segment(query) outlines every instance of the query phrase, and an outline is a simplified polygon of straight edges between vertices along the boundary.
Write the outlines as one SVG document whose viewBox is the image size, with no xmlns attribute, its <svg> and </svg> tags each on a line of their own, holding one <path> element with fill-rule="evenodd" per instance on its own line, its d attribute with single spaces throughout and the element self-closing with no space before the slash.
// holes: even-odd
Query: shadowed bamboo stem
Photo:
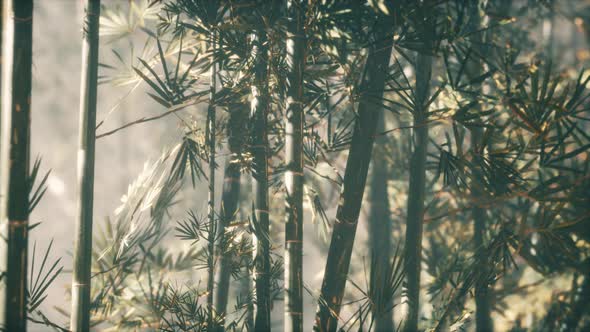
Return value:
<svg viewBox="0 0 590 332">
<path fill-rule="evenodd" d="M 256 300 L 257 307 L 254 325 L 255 331 L 270 331 L 270 309 L 271 305 L 270 294 L 270 263 L 269 222 L 268 177 L 268 157 L 269 159 L 267 128 L 268 104 L 268 86 L 267 75 L 268 57 L 266 44 L 267 40 L 266 34 L 262 29 L 252 34 L 252 53 L 254 64 L 254 81 L 251 88 L 252 92 L 251 115 L 254 119 L 254 126 L 252 134 L 253 147 L 251 147 L 254 159 L 253 188 L 255 197 L 254 212 L 258 229 L 256 241 L 255 274 Z"/>
<path fill-rule="evenodd" d="M 486 257 L 480 257 L 483 261 L 481 272 L 476 280 L 475 287 L 475 299 L 476 309 L 475 313 L 476 331 L 480 332 L 493 331 L 493 322 L 491 317 L 492 305 L 492 289 L 488 283 L 489 277 L 489 271 Z M 486 213 L 483 207 L 476 204 L 472 210 L 472 216 L 474 224 L 474 247 L 476 252 L 482 252 L 485 247 L 486 218 Z M 482 127 L 475 126 L 471 130 L 471 149 L 476 154 L 483 154 L 484 148 L 482 145 L 483 132 Z M 473 1 L 470 8 L 470 27 L 472 31 L 478 31 L 481 27 L 481 22 L 479 10 L 479 1 Z M 468 73 L 473 79 L 483 74 L 483 63 L 476 60 L 468 69 Z M 477 202 L 481 201 L 484 193 L 483 189 L 475 185 L 472 190 L 473 200 Z M 474 45 L 482 45 L 482 40 L 480 34 L 473 34 L 471 38 Z M 475 176 L 481 178 L 481 169 L 475 169 Z M 480 103 L 476 107 L 480 109 Z"/>
<path fill-rule="evenodd" d="M 475 289 L 476 317 L 476 331 L 480 332 L 493 331 L 493 323 L 491 315 L 492 309 L 492 290 L 488 282 L 489 271 L 485 257 L 481 257 L 484 261 L 480 275 L 476 280 Z M 473 238 L 475 250 L 482 252 L 485 247 L 486 218 L 486 213 L 484 209 L 476 204 L 472 211 L 472 216 L 474 223 L 474 238 Z M 481 151 L 482 137 L 482 128 L 477 127 L 472 129 L 471 134 L 471 144 L 473 148 Z M 480 200 L 482 194 L 480 189 L 476 188 L 473 193 L 473 198 L 476 202 Z"/>
<path fill-rule="evenodd" d="M 410 161 L 410 173 L 407 212 L 407 222 L 405 248 L 405 264 L 408 308 L 404 322 L 406 332 L 417 332 L 420 312 L 420 281 L 422 254 L 422 246 L 424 211 L 426 163 L 428 140 L 428 125 L 423 125 L 427 120 L 427 109 L 425 105 L 428 98 L 432 66 L 432 56 L 421 53 L 417 55 L 416 68 L 416 78 L 415 97 L 413 145 L 414 149 Z"/>
<path fill-rule="evenodd" d="M 216 109 L 215 104 L 216 100 L 217 70 L 218 66 L 215 54 L 217 46 L 215 31 L 211 31 L 209 38 L 209 48 L 213 51 L 211 58 L 209 92 L 209 101 L 207 117 L 207 123 L 209 159 L 208 192 L 208 221 L 209 225 L 208 244 L 208 254 L 209 258 L 208 267 L 207 292 L 207 303 L 210 313 L 214 310 L 213 306 L 215 282 L 215 243 L 216 233 L 215 206 L 215 177 L 216 155 Z M 214 22 L 216 10 L 216 6 L 211 4 L 210 22 Z"/>
<path fill-rule="evenodd" d="M 305 66 L 305 1 L 293 1 L 288 1 L 288 25 L 286 46 L 288 71 L 287 78 L 287 97 L 285 123 L 285 156 L 286 170 L 285 175 L 286 197 L 285 259 L 285 312 L 284 331 L 303 331 L 303 325 L 303 272 L 302 259 L 303 237 L 303 130 L 304 123 L 303 104 L 303 74 Z"/>
<path fill-rule="evenodd" d="M 74 246 L 74 263 L 72 285 L 72 309 L 70 321 L 70 328 L 74 331 L 88 331 L 90 320 L 90 302 L 92 245 L 93 202 L 95 154 L 95 133 L 96 121 L 99 33 L 100 0 L 87 0 L 85 7 L 85 15 L 83 29 L 81 92 L 79 126 L 78 171 L 78 213 L 76 223 L 76 236 Z"/>
<path fill-rule="evenodd" d="M 221 210 L 217 232 L 217 254 L 219 258 L 216 280 L 215 297 L 215 309 L 217 314 L 225 317 L 227 308 L 231 273 L 231 262 L 232 258 L 228 253 L 224 252 L 226 243 L 225 234 L 226 229 L 235 218 L 240 198 L 240 184 L 241 176 L 239 163 L 233 162 L 232 158 L 241 152 L 243 137 L 242 129 L 244 126 L 243 105 L 240 105 L 230 111 L 228 127 L 227 131 L 230 156 L 226 162 L 224 173 L 224 180 L 222 192 L 222 203 Z"/>
<path fill-rule="evenodd" d="M 377 265 L 371 266 L 371 269 L 377 269 L 370 275 L 375 275 L 376 279 L 375 281 L 378 285 L 376 289 L 383 289 L 386 287 L 387 273 L 387 267 L 390 263 L 392 246 L 391 240 L 392 236 L 392 221 L 390 217 L 389 204 L 389 200 L 387 189 L 389 175 L 385 158 L 382 154 L 377 153 L 373 158 L 372 165 L 372 172 L 370 190 L 369 235 L 369 239 L 370 257 L 376 259 Z M 377 314 L 374 318 L 374 326 L 375 331 L 394 331 L 393 314 L 390 310 L 386 312 Z M 385 131 L 385 114 L 383 111 L 378 118 L 377 133 Z M 388 139 L 382 136 L 377 138 L 375 144 L 382 147 Z M 394 303 L 384 303 L 386 308 L 391 308 Z"/>
<path fill-rule="evenodd" d="M 0 255 L 4 274 L 0 291 L 0 326 L 9 331 L 26 331 L 27 315 L 27 281 L 29 210 L 29 186 L 28 179 L 29 173 L 30 143 L 31 100 L 33 0 L 13 0 L 3 2 L 3 24 L 2 67 L 2 150 L 1 166 L 2 176 L 1 233 L 2 237 Z"/>
<path fill-rule="evenodd" d="M 338 317 L 341 307 L 360 211 L 379 115 L 382 111 L 380 105 L 383 93 L 390 60 L 393 40 L 392 35 L 393 26 L 390 17 L 381 16 L 377 24 L 373 35 L 375 40 L 370 46 L 361 84 L 361 94 L 358 106 L 358 116 L 355 123 L 345 171 L 342 191 L 334 225 L 322 284 L 320 301 L 314 327 L 316 331 L 333 332 L 337 329 Z"/>
<path fill-rule="evenodd" d="M 245 259 L 243 270 L 243 275 L 240 282 L 240 292 L 244 299 L 253 299 L 253 281 L 251 270 L 252 262 L 254 258 L 254 255 L 248 255 Z M 252 189 L 252 177 L 242 177 L 241 186 L 241 193 L 239 198 L 240 202 L 240 205 L 248 205 L 252 201 L 251 197 Z M 247 331 L 253 330 L 254 325 L 254 305 L 253 301 L 248 301 L 245 308 L 244 323 Z M 239 209 L 240 220 L 246 220 L 248 219 L 246 211 L 243 209 Z M 250 236 L 248 233 L 246 236 Z"/>
</svg>

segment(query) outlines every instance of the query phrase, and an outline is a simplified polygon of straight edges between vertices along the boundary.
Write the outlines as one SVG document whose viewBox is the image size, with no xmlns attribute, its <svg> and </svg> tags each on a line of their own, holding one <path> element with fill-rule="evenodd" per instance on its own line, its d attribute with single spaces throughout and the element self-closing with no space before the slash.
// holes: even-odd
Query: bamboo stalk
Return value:
<svg viewBox="0 0 590 332">
<path fill-rule="evenodd" d="M 370 190 L 369 235 L 369 241 L 370 257 L 376 259 L 377 265 L 372 265 L 370 269 L 375 269 L 375 273 L 370 273 L 376 277 L 377 290 L 386 288 L 387 274 L 387 267 L 390 263 L 392 246 L 391 240 L 392 234 L 392 221 L 390 217 L 389 200 L 387 189 L 389 174 L 383 154 L 379 153 L 373 156 Z M 374 316 L 374 323 L 375 331 L 394 331 L 393 313 L 390 311 L 379 313 Z M 377 127 L 377 133 L 385 131 L 385 115 L 383 111 L 379 117 Z M 384 146 L 387 139 L 383 136 L 377 138 L 375 144 L 378 146 Z M 393 304 L 391 300 L 389 303 L 383 303 L 386 308 L 391 308 Z"/>
<path fill-rule="evenodd" d="M 209 225 L 208 244 L 208 253 L 209 257 L 208 268 L 207 291 L 207 304 L 210 314 L 214 310 L 213 306 L 215 282 L 215 245 L 216 231 L 215 208 L 215 177 L 216 155 L 216 109 L 215 104 L 218 67 L 217 60 L 215 55 L 217 46 L 216 37 L 216 32 L 212 30 L 209 36 L 209 47 L 213 52 L 211 57 L 209 92 L 209 102 L 207 116 L 207 124 L 209 156 L 208 193 L 208 221 Z M 209 21 L 211 28 L 216 18 L 217 8 L 217 4 L 210 4 Z"/>
<path fill-rule="evenodd" d="M 254 119 L 254 126 L 252 134 L 253 147 L 251 147 L 254 159 L 253 188 L 255 197 L 254 208 L 254 213 L 259 231 L 259 235 L 256 239 L 255 275 L 256 299 L 257 309 L 255 317 L 254 330 L 259 331 L 270 331 L 270 258 L 269 225 L 268 176 L 268 157 L 269 159 L 267 128 L 268 104 L 268 86 L 267 75 L 268 57 L 266 44 L 267 40 L 265 31 L 259 30 L 252 34 L 252 54 L 255 63 L 254 74 L 254 81 L 251 87 L 252 92 L 251 115 Z"/>
<path fill-rule="evenodd" d="M 345 171 L 343 185 L 336 216 L 321 291 L 321 297 L 315 323 L 316 331 L 336 331 L 343 296 L 351 257 L 366 180 L 374 142 L 379 112 L 383 111 L 380 106 L 387 76 L 393 41 L 393 25 L 389 17 L 381 16 L 378 21 L 373 35 L 375 40 L 370 46 L 361 84 L 361 94 L 358 106 L 358 116 L 355 123 Z"/>
<path fill-rule="evenodd" d="M 493 290 L 489 284 L 489 269 L 486 257 L 481 257 L 482 263 L 481 270 L 475 281 L 475 300 L 476 308 L 475 313 L 476 331 L 480 332 L 493 331 L 492 308 L 492 295 Z M 476 202 L 472 210 L 472 216 L 474 224 L 474 234 L 473 239 L 475 252 L 482 253 L 486 247 L 485 238 L 487 218 L 485 209 L 476 203 L 482 201 L 482 197 L 484 193 L 483 189 L 478 187 L 477 185 L 473 185 L 472 194 L 472 199 Z M 481 127 L 475 127 L 471 129 L 471 141 L 472 151 L 477 154 L 483 154 L 483 148 L 482 143 L 483 131 Z M 478 177 L 482 176 L 481 169 L 474 169 L 474 175 Z"/>
<path fill-rule="evenodd" d="M 240 164 L 233 162 L 232 157 L 241 153 L 243 134 L 244 118 L 241 104 L 230 112 L 228 127 L 227 131 L 230 156 L 226 162 L 224 173 L 224 180 L 222 192 L 222 203 L 220 216 L 217 233 L 218 248 L 217 248 L 219 260 L 216 278 L 215 301 L 215 309 L 217 314 L 225 317 L 227 308 L 231 273 L 231 263 L 232 257 L 224 252 L 226 248 L 224 246 L 226 229 L 235 218 L 237 211 L 240 198 L 240 183 L 241 177 Z"/>
<path fill-rule="evenodd" d="M 475 282 L 475 297 L 476 309 L 475 313 L 476 331 L 483 332 L 493 330 L 493 323 L 491 315 L 492 311 L 492 290 L 488 284 L 489 270 L 485 261 L 486 257 L 481 257 L 484 263 L 482 266 L 481 272 Z M 474 224 L 474 234 L 473 239 L 475 251 L 481 252 L 485 247 L 485 236 L 487 219 L 485 209 L 476 203 L 481 202 L 485 191 L 477 185 L 472 185 L 472 199 L 476 202 L 472 210 L 472 216 Z M 483 131 L 482 127 L 474 126 L 471 130 L 471 148 L 474 154 L 483 154 L 484 149 L 482 145 Z M 470 8 L 470 31 L 479 31 L 481 23 L 479 11 L 479 1 L 473 1 Z M 468 74 L 473 78 L 479 77 L 483 72 L 483 63 L 476 61 L 468 67 Z M 474 34 L 470 38 L 475 47 L 479 47 L 483 43 L 480 34 Z M 475 177 L 481 177 L 482 173 L 481 169 L 475 169 Z M 475 107 L 481 108 L 479 104 Z"/>
<path fill-rule="evenodd" d="M 253 299 L 253 279 L 250 267 L 252 266 L 254 255 L 246 255 L 243 270 L 243 275 L 240 282 L 240 292 L 244 299 Z M 252 178 L 248 177 L 242 177 L 241 186 L 240 204 L 248 204 L 252 201 L 251 197 L 252 189 Z M 252 330 L 254 326 L 254 305 L 253 301 L 249 301 L 246 305 L 244 317 L 244 323 L 246 331 Z M 240 208 L 239 212 L 240 216 L 240 220 L 247 220 L 247 212 Z M 246 236 L 250 236 L 249 234 L 245 234 Z"/>
<path fill-rule="evenodd" d="M 476 331 L 480 332 L 493 331 L 493 321 L 491 316 L 492 310 L 492 290 L 488 282 L 488 267 L 483 263 L 481 276 L 477 278 L 475 288 L 476 318 Z M 474 242 L 476 250 L 482 250 L 485 246 L 486 214 L 484 209 L 476 205 L 472 211 L 472 216 L 474 220 Z M 471 141 L 473 146 L 480 146 L 482 134 L 481 128 L 472 129 L 472 139 Z M 474 199 L 477 200 L 477 197 L 481 195 L 480 193 L 474 193 Z"/>
<path fill-rule="evenodd" d="M 407 222 L 405 248 L 405 264 L 407 291 L 408 310 L 404 319 L 406 332 L 413 332 L 418 331 L 418 323 L 420 312 L 420 281 L 422 254 L 422 246 L 424 211 L 426 163 L 429 127 L 425 124 L 428 116 L 425 104 L 428 99 L 432 65 L 432 56 L 420 52 L 417 56 L 416 66 L 415 108 L 413 113 L 414 121 L 414 149 L 410 161 L 410 173 L 407 212 Z"/>
<path fill-rule="evenodd" d="M 253 280 L 251 272 L 248 266 L 244 267 L 244 273 L 240 281 L 240 293 L 243 298 L 247 299 L 251 298 L 252 294 L 252 280 Z M 244 317 L 244 322 L 245 330 L 249 331 L 253 330 L 254 324 L 254 304 L 251 300 L 246 304 Z M 251 264 L 252 258 L 250 255 L 245 262 L 247 264 Z"/>
<path fill-rule="evenodd" d="M 31 102 L 33 0 L 15 0 L 3 2 L 3 25 L 2 88 L 2 156 L 1 160 L 2 182 L 2 229 L 1 234 L 5 239 L 0 241 L 2 248 L 0 255 L 5 274 L 3 280 L 6 284 L 0 287 L 1 327 L 8 331 L 27 331 L 27 273 L 29 213 L 29 178 Z"/>
<path fill-rule="evenodd" d="M 305 9 L 306 1 L 288 1 L 288 23 L 286 47 L 287 51 L 287 98 L 285 114 L 285 159 L 286 169 L 285 176 L 286 198 L 285 259 L 284 277 L 285 281 L 285 313 L 284 331 L 303 331 L 303 266 L 302 262 L 303 234 L 303 129 L 304 124 L 303 103 L 303 74 L 305 66 Z"/>
<path fill-rule="evenodd" d="M 91 279 L 93 204 L 95 156 L 95 136 L 97 101 L 97 86 L 98 68 L 100 0 L 87 0 L 85 6 L 85 14 L 83 30 L 81 89 L 79 128 L 78 169 L 78 211 L 76 223 L 76 234 L 74 246 L 74 261 L 72 285 L 72 309 L 70 323 L 71 331 L 88 331 L 90 322 L 90 301 Z"/>
</svg>

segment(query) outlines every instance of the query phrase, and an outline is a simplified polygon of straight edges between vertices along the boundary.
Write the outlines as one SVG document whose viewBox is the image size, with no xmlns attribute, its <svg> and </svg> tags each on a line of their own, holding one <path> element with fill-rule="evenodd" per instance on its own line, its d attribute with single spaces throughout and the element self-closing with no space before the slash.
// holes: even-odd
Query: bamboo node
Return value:
<svg viewBox="0 0 590 332">
<path fill-rule="evenodd" d="M 291 315 L 301 315 L 302 317 L 303 313 L 302 312 L 296 311 L 285 311 L 285 313 L 287 313 Z"/>
<path fill-rule="evenodd" d="M 72 287 L 87 287 L 88 285 L 89 284 L 83 283 L 72 283 Z"/>
<path fill-rule="evenodd" d="M 27 227 L 28 225 L 28 221 L 26 220 L 10 220 L 9 222 L 9 226 L 12 228 Z"/>
</svg>

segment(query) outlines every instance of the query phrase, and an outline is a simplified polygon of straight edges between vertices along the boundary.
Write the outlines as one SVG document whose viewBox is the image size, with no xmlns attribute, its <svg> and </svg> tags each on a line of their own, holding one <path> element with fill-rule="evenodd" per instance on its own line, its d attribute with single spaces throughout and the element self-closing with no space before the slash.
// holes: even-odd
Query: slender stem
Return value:
<svg viewBox="0 0 590 332">
<path fill-rule="evenodd" d="M 286 200 L 285 257 L 285 311 L 284 331 L 303 331 L 303 266 L 302 262 L 303 234 L 303 130 L 304 125 L 303 102 L 303 74 L 305 66 L 305 7 L 306 1 L 293 1 L 288 1 L 288 25 L 286 46 L 288 71 L 287 78 L 287 95 L 285 123 L 285 157 L 286 169 L 285 176 Z"/>
<path fill-rule="evenodd" d="M 247 299 L 253 299 L 253 280 L 250 266 L 251 268 L 254 257 L 253 255 L 248 255 L 245 259 L 243 268 L 244 272 L 240 285 L 242 295 Z M 252 179 L 249 177 L 242 177 L 241 186 L 240 204 L 244 204 L 248 205 L 251 201 L 252 185 Z M 250 301 L 246 304 L 245 313 L 245 319 L 244 323 L 247 331 L 253 330 L 254 324 L 254 301 Z M 240 220 L 247 220 L 247 214 L 243 209 L 239 209 Z M 247 233 L 246 236 L 250 236 Z"/>
<path fill-rule="evenodd" d="M 78 211 L 76 223 L 76 235 L 74 247 L 74 263 L 72 285 L 72 307 L 70 327 L 73 331 L 88 331 L 90 320 L 90 305 L 92 242 L 93 204 L 95 153 L 95 136 L 97 101 L 97 90 L 99 34 L 100 0 L 87 0 L 85 7 L 85 15 L 83 31 L 82 65 L 81 88 L 78 161 Z"/>
<path fill-rule="evenodd" d="M 488 281 L 489 271 L 485 257 L 481 257 L 484 261 L 481 272 L 476 280 L 475 289 L 476 317 L 476 330 L 481 332 L 493 330 L 493 323 L 491 315 L 492 311 L 492 291 Z M 486 220 L 487 220 L 485 209 L 476 203 L 472 210 L 472 216 L 474 223 L 474 246 L 476 251 L 482 252 L 485 247 Z M 482 138 L 483 135 L 481 127 L 474 127 L 471 132 L 471 143 L 474 150 L 481 150 Z M 473 200 L 477 202 L 481 201 L 482 190 L 474 186 L 473 194 Z"/>
<path fill-rule="evenodd" d="M 380 153 L 373 155 L 370 191 L 369 234 L 369 246 L 371 258 L 376 260 L 377 264 L 370 267 L 376 271 L 370 275 L 375 276 L 376 290 L 384 289 L 386 286 L 388 266 L 390 264 L 392 245 L 391 241 L 392 233 L 392 221 L 390 217 L 389 200 L 387 190 L 389 174 L 384 156 Z M 383 309 L 392 308 L 392 299 L 387 303 L 379 303 L 378 310 L 384 310 L 383 312 L 374 312 L 374 321 L 375 331 L 394 331 L 393 314 L 391 310 L 385 310 Z M 383 132 L 385 123 L 384 113 L 382 112 L 378 120 L 377 132 Z M 386 138 L 381 136 L 376 138 L 376 143 L 377 148 L 386 144 Z"/>
<path fill-rule="evenodd" d="M 209 104 L 207 117 L 208 139 L 209 156 L 208 211 L 209 232 L 208 245 L 209 260 L 208 265 L 207 294 L 207 304 L 211 312 L 213 308 L 215 271 L 215 243 L 216 231 L 215 208 L 215 177 L 216 155 L 216 109 L 215 104 L 217 76 L 217 61 L 215 57 L 216 47 L 216 37 L 213 30 L 210 36 L 209 45 L 213 52 L 211 59 L 210 74 L 210 83 Z"/>
<path fill-rule="evenodd" d="M 119 127 L 100 134 L 96 135 L 96 139 L 97 139 L 112 135 L 124 129 L 140 124 L 153 121 L 158 120 L 172 114 L 174 114 L 185 109 L 185 107 L 199 103 L 201 101 L 196 101 L 193 103 L 186 104 L 181 107 L 172 109 L 155 116 L 147 117 L 143 117 L 139 119 L 129 122 L 127 122 Z"/>
<path fill-rule="evenodd" d="M 330 102 L 331 94 L 330 89 L 328 81 L 326 81 L 326 92 L 325 103 L 324 103 L 327 114 L 328 112 L 327 119 L 327 139 L 326 139 L 328 147 L 332 147 L 332 133 L 333 135 L 332 122 L 333 122 L 332 115 L 331 100 Z"/>
<path fill-rule="evenodd" d="M 27 278 L 29 198 L 30 185 L 28 180 L 29 172 L 31 104 L 33 1 L 29 0 L 4 1 L 3 16 L 4 26 L 2 66 L 2 125 L 2 186 L 2 227 L 1 234 L 4 239 L 0 241 L 1 250 L 0 255 L 2 262 L 1 267 L 5 274 L 2 281 L 7 283 L 1 287 L 0 300 L 0 327 L 10 331 L 26 331 L 27 307 Z"/>
<path fill-rule="evenodd" d="M 213 320 L 214 303 L 215 269 L 215 245 L 216 231 L 215 208 L 215 177 L 216 155 L 216 96 L 218 65 L 216 55 L 217 47 L 215 26 L 218 7 L 218 1 L 210 1 L 208 9 L 208 21 L 210 30 L 208 38 L 208 46 L 212 51 L 210 63 L 209 80 L 209 102 L 207 114 L 207 136 L 209 155 L 208 194 L 208 205 L 207 203 L 209 229 L 207 250 L 208 252 L 208 261 L 207 296 L 207 306 L 209 314 L 209 320 L 211 324 Z"/>
<path fill-rule="evenodd" d="M 405 264 L 408 308 L 405 319 L 405 331 L 410 332 L 418 331 L 418 323 L 420 311 L 420 281 L 422 254 L 423 223 L 424 215 L 425 184 L 426 161 L 428 141 L 428 126 L 421 125 L 427 120 L 427 111 L 425 104 L 428 98 L 432 64 L 431 55 L 418 54 L 416 64 L 416 79 L 414 121 L 414 149 L 410 161 L 410 174 L 407 213 L 407 222 L 405 248 Z"/>
<path fill-rule="evenodd" d="M 352 252 L 365 185 L 375 137 L 377 122 L 382 108 L 377 106 L 382 98 L 388 71 L 393 41 L 392 32 L 393 25 L 389 18 L 381 16 L 374 32 L 374 41 L 369 49 L 361 86 L 361 94 L 358 106 L 358 115 L 355 124 L 345 171 L 344 179 L 332 235 L 321 291 L 321 297 L 315 323 L 315 331 L 336 331 Z"/>
<path fill-rule="evenodd" d="M 489 271 L 487 262 L 487 258 L 482 255 L 481 258 L 483 263 L 475 283 L 475 296 L 476 310 L 475 315 L 476 327 L 476 331 L 484 332 L 493 330 L 493 323 L 491 315 L 492 311 L 492 289 L 489 284 Z M 472 185 L 472 198 L 475 203 L 472 209 L 472 216 L 474 224 L 474 235 L 473 239 L 475 252 L 483 253 L 485 247 L 486 215 L 485 209 L 477 203 L 485 200 L 483 198 L 484 190 L 476 185 Z M 481 127 L 476 126 L 471 129 L 471 148 L 474 154 L 482 154 L 484 150 L 482 145 L 483 131 Z M 471 30 L 476 31 L 480 29 L 481 23 L 479 8 L 479 1 L 473 1 L 470 10 L 470 26 Z M 483 71 L 483 64 L 479 61 L 475 61 L 467 67 L 467 74 L 473 78 L 479 77 Z M 480 34 L 475 34 L 470 37 L 475 47 L 482 44 L 482 39 Z M 476 177 L 481 177 L 482 169 L 474 169 Z M 475 107 L 480 108 L 479 104 Z"/>
<path fill-rule="evenodd" d="M 253 188 L 255 195 L 255 216 L 259 233 L 256 242 L 255 272 L 257 312 L 256 312 L 254 330 L 259 331 L 270 331 L 270 254 L 269 231 L 268 170 L 268 157 L 269 159 L 267 128 L 268 104 L 268 88 L 267 71 L 268 61 L 266 32 L 260 30 L 252 34 L 252 55 L 255 63 L 254 74 L 254 81 L 251 87 L 252 93 L 251 114 L 254 118 L 254 126 L 252 134 L 253 147 L 251 147 L 254 159 Z"/>
<path fill-rule="evenodd" d="M 230 111 L 229 121 L 227 130 L 229 150 L 231 154 L 227 159 L 224 174 L 224 180 L 222 192 L 222 204 L 217 233 L 217 254 L 219 257 L 219 261 L 216 278 L 215 301 L 215 309 L 218 315 L 225 316 L 227 308 L 231 271 L 231 262 L 232 258 L 227 251 L 227 244 L 225 238 L 225 233 L 226 229 L 236 217 L 240 195 L 240 183 L 241 177 L 240 168 L 240 164 L 233 162 L 232 158 L 241 153 L 242 143 L 243 139 L 244 115 L 243 105 L 239 105 Z"/>
</svg>

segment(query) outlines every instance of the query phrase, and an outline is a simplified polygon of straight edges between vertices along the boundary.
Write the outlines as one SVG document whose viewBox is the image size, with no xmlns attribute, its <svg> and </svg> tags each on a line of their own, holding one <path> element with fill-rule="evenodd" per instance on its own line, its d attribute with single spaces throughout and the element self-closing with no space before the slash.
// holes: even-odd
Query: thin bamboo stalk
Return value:
<svg viewBox="0 0 590 332">
<path fill-rule="evenodd" d="M 306 40 L 304 31 L 305 19 L 306 1 L 293 1 L 288 1 L 288 23 L 286 47 L 287 51 L 287 98 L 285 114 L 285 159 L 286 169 L 285 176 L 286 198 L 285 259 L 284 275 L 285 279 L 285 313 L 284 331 L 303 331 L 303 266 L 302 262 L 303 234 L 303 130 L 304 123 L 303 104 L 303 74 L 305 66 L 305 44 Z"/>
<path fill-rule="evenodd" d="M 217 233 L 217 239 L 218 243 L 217 252 L 219 259 L 216 278 L 215 301 L 215 310 L 218 315 L 225 316 L 227 308 L 231 273 L 231 262 L 232 258 L 229 254 L 224 252 L 226 248 L 224 246 L 226 229 L 231 223 L 235 219 L 240 198 L 240 185 L 241 175 L 239 163 L 232 162 L 232 157 L 241 153 L 243 137 L 244 118 L 241 104 L 230 112 L 227 131 L 230 156 L 226 162 L 224 173 L 224 180 L 222 192 L 222 203 L 220 216 Z"/>
<path fill-rule="evenodd" d="M 481 272 L 476 280 L 475 287 L 475 297 L 476 309 L 475 313 L 476 331 L 483 332 L 493 330 L 493 323 L 491 315 L 492 311 L 492 290 L 488 282 L 488 265 L 485 263 L 485 257 L 481 257 L 484 261 L 482 265 Z M 474 224 L 474 234 L 473 239 L 475 251 L 481 252 L 485 247 L 485 236 L 487 219 L 485 209 L 477 204 L 475 204 L 472 210 L 472 216 Z M 479 154 L 483 153 L 484 149 L 482 145 L 483 131 L 482 127 L 476 127 L 471 128 L 471 148 L 474 154 Z M 473 1 L 470 8 L 470 20 L 469 22 L 471 31 L 477 31 L 481 29 L 481 22 L 479 10 L 479 1 Z M 483 63 L 476 60 L 468 67 L 468 74 L 473 78 L 479 77 L 483 72 Z M 484 190 L 476 185 L 472 185 L 472 199 L 476 202 L 482 201 Z M 474 34 L 470 38 L 475 48 L 482 44 L 481 34 Z M 475 176 L 481 177 L 481 169 L 475 169 Z M 481 108 L 479 104 L 475 107 Z"/>
<path fill-rule="evenodd" d="M 370 274 L 375 276 L 378 290 L 386 288 L 387 273 L 387 267 L 390 263 L 391 257 L 392 245 L 391 241 L 392 235 L 392 221 L 390 216 L 389 203 L 389 199 L 387 189 L 389 174 L 383 154 L 378 153 L 373 156 L 371 181 L 370 190 L 369 235 L 369 247 L 371 257 L 376 259 L 377 264 L 370 267 L 376 271 Z M 374 326 L 375 331 L 394 331 L 393 313 L 391 311 L 377 314 L 374 318 Z M 377 128 L 378 133 L 385 131 L 385 114 L 383 111 L 379 116 Z M 383 146 L 386 141 L 386 137 L 382 136 L 377 138 L 375 144 Z M 392 308 L 393 302 L 383 304 L 388 308 Z"/>
<path fill-rule="evenodd" d="M 432 66 L 432 58 L 429 54 L 419 53 L 416 62 L 416 79 L 414 119 L 414 149 L 410 161 L 410 173 L 407 212 L 407 222 L 405 248 L 405 263 L 408 309 L 404 322 L 406 332 L 413 332 L 418 331 L 418 323 L 420 311 L 420 281 L 422 254 L 422 246 L 424 211 L 426 161 L 428 141 L 428 125 L 425 125 L 428 116 L 425 104 L 428 98 Z"/>
<path fill-rule="evenodd" d="M 240 282 L 240 291 L 244 299 L 252 299 L 254 286 L 253 287 L 254 282 L 250 268 L 254 259 L 254 255 L 249 255 L 245 258 L 243 270 L 243 275 Z M 248 205 L 252 200 L 250 196 L 252 192 L 252 177 L 242 177 L 241 186 L 240 204 L 244 204 Z M 254 305 L 253 301 L 249 301 L 246 305 L 244 317 L 244 325 L 246 330 L 249 331 L 253 329 L 254 325 Z M 247 220 L 247 212 L 240 208 L 239 212 L 240 216 L 240 220 Z M 247 233 L 246 236 L 250 236 Z"/>
<path fill-rule="evenodd" d="M 268 166 L 269 152 L 267 130 L 268 102 L 268 85 L 267 76 L 268 56 L 266 44 L 267 40 L 265 31 L 259 30 L 252 34 L 252 54 L 255 65 L 254 72 L 254 81 L 251 87 L 252 91 L 251 115 L 254 119 L 254 126 L 252 134 L 253 147 L 251 147 L 254 159 L 253 188 L 255 197 L 254 208 L 254 214 L 256 219 L 258 230 L 256 241 L 255 274 L 256 300 L 257 308 L 255 317 L 254 330 L 259 331 L 270 331 L 270 309 L 271 305 L 270 294 L 270 254 L 269 229 Z"/>
<path fill-rule="evenodd" d="M 78 211 L 76 223 L 76 234 L 74 246 L 74 261 L 72 285 L 72 308 L 70 322 L 70 328 L 74 331 L 89 331 L 90 321 L 90 305 L 92 242 L 93 207 L 95 153 L 95 136 L 97 101 L 97 86 L 99 50 L 99 32 L 100 0 L 87 0 L 85 4 L 85 14 L 83 32 L 81 90 L 79 128 L 78 167 Z"/>
<path fill-rule="evenodd" d="M 213 308 L 215 281 L 215 242 L 216 235 L 215 202 L 215 177 L 216 155 L 216 108 L 215 106 L 218 66 L 215 54 L 217 46 L 215 31 L 211 31 L 209 38 L 209 48 L 214 51 L 211 57 L 209 94 L 209 101 L 207 117 L 208 146 L 209 154 L 208 194 L 208 221 L 209 225 L 208 246 L 208 253 L 209 257 L 208 268 L 207 291 L 207 305 L 211 313 Z M 214 20 L 213 13 L 211 13 L 211 23 Z M 215 11 L 212 8 L 211 12 Z"/>
<path fill-rule="evenodd" d="M 28 179 L 29 173 L 30 143 L 31 98 L 32 56 L 33 0 L 14 0 L 3 2 L 3 25 L 2 66 L 2 156 L 1 160 L 2 182 L 2 205 L 1 218 L 2 228 L 1 235 L 7 240 L 0 241 L 2 248 L 0 254 L 5 275 L 3 279 L 4 284 L 0 289 L 1 317 L 0 326 L 8 331 L 27 331 L 27 273 L 29 213 L 29 186 Z"/>
</svg>

